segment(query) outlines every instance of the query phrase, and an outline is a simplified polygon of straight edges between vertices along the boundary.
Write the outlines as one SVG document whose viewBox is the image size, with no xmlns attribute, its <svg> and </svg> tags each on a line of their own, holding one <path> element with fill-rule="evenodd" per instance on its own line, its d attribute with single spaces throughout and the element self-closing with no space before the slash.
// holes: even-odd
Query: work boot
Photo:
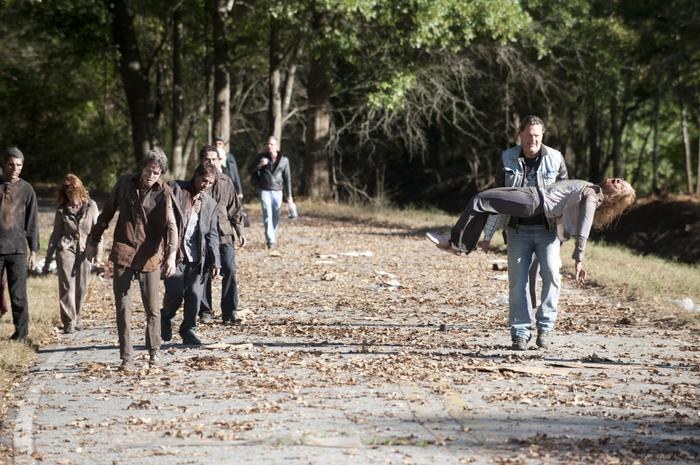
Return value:
<svg viewBox="0 0 700 465">
<path fill-rule="evenodd" d="M 123 372 L 126 373 L 131 372 L 135 370 L 135 366 L 133 360 L 127 359 L 122 359 L 121 363 L 118 369 L 119 372 Z"/>
<path fill-rule="evenodd" d="M 160 353 L 158 350 L 151 350 L 149 356 L 149 367 L 152 368 L 160 366 L 162 363 L 162 361 Z"/>
<path fill-rule="evenodd" d="M 213 322 L 213 318 L 211 313 L 207 312 L 200 314 L 200 323 L 203 324 L 209 324 Z"/>
<path fill-rule="evenodd" d="M 233 317 L 229 318 L 223 319 L 222 324 L 226 326 L 237 326 L 242 324 L 242 320 L 236 317 Z"/>
<path fill-rule="evenodd" d="M 536 345 L 541 348 L 546 349 L 550 346 L 551 340 L 552 331 L 543 330 L 538 332 L 538 335 L 536 341 Z"/>
<path fill-rule="evenodd" d="M 26 335 L 22 336 L 16 331 L 10 336 L 10 340 L 12 341 L 23 342 L 27 342 L 27 337 Z"/>
<path fill-rule="evenodd" d="M 519 336 L 515 337 L 512 344 L 511 349 L 517 351 L 526 351 L 527 349 L 527 338 L 526 338 L 522 336 Z"/>
<path fill-rule="evenodd" d="M 161 319 L 161 340 L 167 342 L 172 340 L 172 328 L 171 321 L 168 319 Z"/>
<path fill-rule="evenodd" d="M 180 332 L 184 345 L 200 346 L 202 344 L 201 340 L 197 337 L 193 329 L 188 329 Z"/>
</svg>

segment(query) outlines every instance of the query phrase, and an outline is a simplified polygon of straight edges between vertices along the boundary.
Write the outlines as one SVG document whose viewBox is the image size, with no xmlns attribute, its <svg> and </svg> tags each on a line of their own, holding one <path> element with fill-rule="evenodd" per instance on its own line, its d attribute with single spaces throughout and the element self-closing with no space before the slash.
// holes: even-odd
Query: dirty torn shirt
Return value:
<svg viewBox="0 0 700 465">
<path fill-rule="evenodd" d="M 5 181 L 0 185 L 0 255 L 19 254 L 27 254 L 27 246 L 31 252 L 38 252 L 39 246 L 38 211 L 36 194 L 31 185 L 24 180 L 20 179 L 12 183 Z"/>
</svg>

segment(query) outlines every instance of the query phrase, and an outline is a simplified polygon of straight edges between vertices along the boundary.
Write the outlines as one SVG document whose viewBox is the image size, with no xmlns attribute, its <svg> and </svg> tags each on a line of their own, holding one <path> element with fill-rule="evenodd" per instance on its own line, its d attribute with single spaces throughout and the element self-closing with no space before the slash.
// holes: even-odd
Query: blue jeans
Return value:
<svg viewBox="0 0 700 465">
<path fill-rule="evenodd" d="M 283 196 L 282 191 L 262 190 L 260 193 L 260 198 L 265 234 L 265 239 L 268 246 L 276 243 L 276 234 L 278 229 Z"/>
<path fill-rule="evenodd" d="M 509 290 L 509 318 L 511 338 L 524 337 L 529 340 L 531 328 L 531 317 L 530 310 L 532 306 L 528 294 L 528 279 L 529 269 L 534 255 L 540 260 L 540 275 L 542 279 L 541 302 L 536 311 L 536 323 L 538 331 L 548 331 L 553 330 L 557 316 L 557 307 L 561 286 L 560 265 L 560 242 L 554 229 L 548 231 L 544 225 L 520 225 L 517 229 L 507 228 L 507 243 Z"/>
</svg>

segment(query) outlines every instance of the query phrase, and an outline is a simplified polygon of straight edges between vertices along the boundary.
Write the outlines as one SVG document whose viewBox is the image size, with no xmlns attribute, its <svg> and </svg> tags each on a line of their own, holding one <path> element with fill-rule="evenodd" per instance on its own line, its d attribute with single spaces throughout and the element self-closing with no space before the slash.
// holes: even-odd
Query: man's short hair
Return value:
<svg viewBox="0 0 700 465">
<path fill-rule="evenodd" d="M 4 151 L 3 161 L 7 161 L 10 158 L 18 158 L 16 159 L 24 160 L 24 156 L 20 149 L 19 148 L 15 146 L 10 146 L 12 147 L 7 147 Z"/>
<path fill-rule="evenodd" d="M 206 156 L 207 153 L 212 152 L 219 154 L 218 153 L 217 147 L 214 145 L 205 145 L 200 151 L 198 156 L 199 160 L 203 160 Z"/>
<path fill-rule="evenodd" d="M 524 131 L 527 126 L 538 125 L 542 126 L 542 132 L 544 133 L 546 128 L 544 123 L 542 119 L 535 115 L 528 115 L 523 119 L 519 129 L 520 132 Z"/>
<path fill-rule="evenodd" d="M 216 143 L 217 142 L 225 142 L 223 138 L 219 136 L 218 136 L 214 138 L 214 142 Z"/>
<path fill-rule="evenodd" d="M 161 174 L 166 174 L 168 167 L 168 161 L 167 157 L 162 149 L 158 147 L 154 147 L 148 151 L 142 160 L 140 164 L 142 169 L 153 161 L 157 162 L 161 170 Z"/>
</svg>

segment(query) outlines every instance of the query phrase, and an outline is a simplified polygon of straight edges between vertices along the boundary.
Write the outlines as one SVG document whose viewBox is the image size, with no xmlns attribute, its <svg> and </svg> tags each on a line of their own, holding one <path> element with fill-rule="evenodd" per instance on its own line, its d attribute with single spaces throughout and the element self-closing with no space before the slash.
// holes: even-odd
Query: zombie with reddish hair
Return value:
<svg viewBox="0 0 700 465">
<path fill-rule="evenodd" d="M 59 286 L 59 308 L 64 333 L 69 334 L 81 328 L 80 321 L 87 291 L 92 263 L 86 259 L 85 252 L 89 233 L 96 222 L 99 214 L 98 206 L 90 197 L 81 180 L 75 174 L 67 174 L 56 194 L 57 209 L 54 220 L 53 231 L 50 237 L 43 272 L 47 274 L 51 262 L 56 254 Z"/>
</svg>

